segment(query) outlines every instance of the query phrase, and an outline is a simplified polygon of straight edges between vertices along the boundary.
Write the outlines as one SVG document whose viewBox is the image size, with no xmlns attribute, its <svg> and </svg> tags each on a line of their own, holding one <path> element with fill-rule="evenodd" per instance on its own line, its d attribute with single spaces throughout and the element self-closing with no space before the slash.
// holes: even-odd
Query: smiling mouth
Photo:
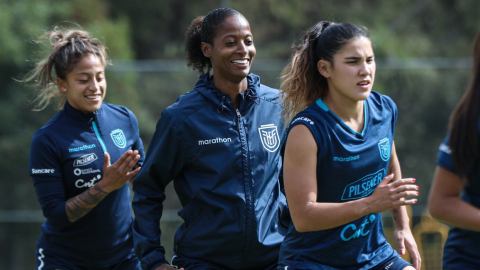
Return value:
<svg viewBox="0 0 480 270">
<path fill-rule="evenodd" d="M 242 60 L 235 60 L 231 61 L 231 63 L 236 64 L 248 64 L 249 62 L 249 60 L 248 59 L 244 59 Z"/>
<path fill-rule="evenodd" d="M 89 95 L 87 96 L 86 97 L 86 98 L 91 99 L 98 99 L 102 96 L 100 95 Z"/>
</svg>

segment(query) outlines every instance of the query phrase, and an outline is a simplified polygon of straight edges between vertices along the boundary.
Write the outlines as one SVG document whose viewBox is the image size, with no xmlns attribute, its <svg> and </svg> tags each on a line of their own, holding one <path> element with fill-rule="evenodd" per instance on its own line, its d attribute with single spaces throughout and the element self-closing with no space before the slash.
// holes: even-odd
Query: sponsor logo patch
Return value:
<svg viewBox="0 0 480 270">
<path fill-rule="evenodd" d="M 100 174 L 94 177 L 90 180 L 86 182 L 86 181 L 82 179 L 78 179 L 75 183 L 75 186 L 78 188 L 89 188 L 95 185 L 97 181 L 101 179 L 101 175 Z"/>
<path fill-rule="evenodd" d="M 259 131 L 262 144 L 265 149 L 270 152 L 275 152 L 278 148 L 280 144 L 280 140 L 277 128 L 274 124 L 269 124 L 267 125 L 263 125 L 258 129 Z"/>
<path fill-rule="evenodd" d="M 369 224 L 373 224 L 376 218 L 374 214 L 371 214 L 366 217 L 362 223 L 359 228 L 354 224 L 353 223 L 346 226 L 344 228 L 342 231 L 340 237 L 341 235 L 342 240 L 347 241 L 357 238 L 367 236 L 370 232 L 370 230 L 366 230 L 367 224 L 370 228 L 373 225 L 368 225 Z"/>
<path fill-rule="evenodd" d="M 381 158 L 385 161 L 389 161 L 391 152 L 389 140 L 388 138 L 383 138 L 385 139 L 380 140 L 378 144 L 379 149 Z"/>
<path fill-rule="evenodd" d="M 231 138 L 222 138 L 218 137 L 213 139 L 200 140 L 198 141 L 198 145 L 205 145 L 221 143 L 227 143 L 231 142 Z"/>
<path fill-rule="evenodd" d="M 314 122 L 310 119 L 306 117 L 300 117 L 296 118 L 296 119 L 292 121 L 291 125 L 298 121 L 303 121 L 309 123 L 310 125 L 314 125 Z"/>
<path fill-rule="evenodd" d="M 98 158 L 95 153 L 91 153 L 82 156 L 74 160 L 73 165 L 75 167 L 85 166 L 93 162 L 98 159 Z"/>
<path fill-rule="evenodd" d="M 442 143 L 439 148 L 440 151 L 445 152 L 445 153 L 450 155 L 451 154 L 451 150 L 449 146 L 443 143 Z"/>
<path fill-rule="evenodd" d="M 367 196 L 371 194 L 375 189 L 378 184 L 382 181 L 385 175 L 385 171 L 386 170 L 382 169 L 372 174 L 370 174 L 350 184 L 345 187 L 344 192 L 342 196 L 342 200 L 352 200 L 362 198 Z"/>
<path fill-rule="evenodd" d="M 91 149 L 96 147 L 95 143 L 90 145 L 83 145 L 79 147 L 73 148 L 69 148 L 68 150 L 70 153 L 75 152 Z"/>
<path fill-rule="evenodd" d="M 32 172 L 30 173 L 35 174 L 51 174 L 55 173 L 55 169 L 36 169 L 32 168 Z"/>
<path fill-rule="evenodd" d="M 122 130 L 120 129 L 116 129 L 110 133 L 110 135 L 115 145 L 120 148 L 125 148 L 126 146 L 126 138 Z"/>
<path fill-rule="evenodd" d="M 360 159 L 360 155 L 355 155 L 357 156 L 341 157 L 335 157 L 334 156 L 333 161 L 346 162 L 355 161 L 353 160 L 358 160 Z"/>
<path fill-rule="evenodd" d="M 74 170 L 74 174 L 77 176 L 83 175 L 85 174 L 100 173 L 100 169 L 95 169 L 95 170 L 91 168 L 84 169 L 76 168 Z"/>
</svg>

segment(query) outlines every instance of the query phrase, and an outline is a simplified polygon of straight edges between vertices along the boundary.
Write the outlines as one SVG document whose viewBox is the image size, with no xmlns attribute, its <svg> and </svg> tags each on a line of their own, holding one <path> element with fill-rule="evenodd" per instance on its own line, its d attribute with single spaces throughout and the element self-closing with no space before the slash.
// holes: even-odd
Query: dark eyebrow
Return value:
<svg viewBox="0 0 480 270">
<path fill-rule="evenodd" d="M 90 75 L 90 73 L 86 72 L 81 72 L 79 73 L 75 74 L 77 75 Z M 105 72 L 103 71 L 99 71 L 101 72 L 98 72 L 94 75 L 100 74 Z"/>
<path fill-rule="evenodd" d="M 343 59 L 350 60 L 358 60 L 362 58 L 363 57 L 351 56 L 350 57 L 346 57 Z M 369 55 L 371 56 L 367 56 L 367 58 L 372 58 L 375 56 L 373 55 Z"/>
</svg>

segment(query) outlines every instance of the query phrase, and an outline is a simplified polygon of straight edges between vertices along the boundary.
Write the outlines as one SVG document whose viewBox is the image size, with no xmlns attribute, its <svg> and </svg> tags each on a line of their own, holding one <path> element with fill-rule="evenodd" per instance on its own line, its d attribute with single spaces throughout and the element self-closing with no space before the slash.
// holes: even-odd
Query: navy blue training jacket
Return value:
<svg viewBox="0 0 480 270">
<path fill-rule="evenodd" d="M 163 263 L 167 263 L 160 240 L 159 220 L 162 214 L 165 187 L 173 180 L 175 189 L 183 208 L 178 213 L 184 222 L 178 229 L 174 238 L 174 253 L 183 257 L 209 262 L 225 269 L 261 269 L 276 263 L 283 236 L 279 231 L 279 215 L 285 204 L 285 197 L 280 191 L 278 178 L 281 170 L 280 141 L 285 130 L 281 120 L 279 101 L 279 91 L 260 84 L 260 78 L 252 73 L 248 75 L 248 90 L 238 96 L 239 108 L 235 108 L 229 97 L 215 88 L 211 78 L 208 74 L 200 77 L 193 91 L 183 95 L 163 112 L 148 150 L 145 164 L 135 180 L 133 187 L 134 192 L 133 207 L 135 213 L 134 230 L 135 251 L 141 261 L 143 269 L 153 269 Z"/>
<path fill-rule="evenodd" d="M 42 226 L 42 231 L 37 246 L 72 262 L 74 264 L 89 267 L 98 267 L 111 265 L 132 252 L 133 247 L 131 226 L 132 220 L 130 201 L 130 192 L 128 184 L 106 196 L 99 204 L 83 217 L 72 223 L 68 219 L 65 208 L 65 204 L 67 200 L 82 193 L 103 178 L 104 151 L 109 153 L 112 164 L 129 149 L 138 150 L 141 157 L 139 164 L 143 164 L 144 156 L 143 146 L 139 134 L 138 123 L 133 113 L 125 107 L 104 103 L 97 112 L 86 114 L 75 109 L 67 101 L 63 110 L 56 114 L 51 120 L 35 133 L 32 140 L 29 169 L 43 213 L 47 219 Z"/>
</svg>

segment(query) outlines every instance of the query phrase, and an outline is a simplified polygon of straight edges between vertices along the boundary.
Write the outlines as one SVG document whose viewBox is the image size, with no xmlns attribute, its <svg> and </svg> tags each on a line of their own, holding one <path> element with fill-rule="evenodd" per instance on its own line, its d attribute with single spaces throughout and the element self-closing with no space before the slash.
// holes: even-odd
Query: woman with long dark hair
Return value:
<svg viewBox="0 0 480 270">
<path fill-rule="evenodd" d="M 428 208 L 432 216 L 453 226 L 450 231 L 444 248 L 443 263 L 443 270 L 464 269 L 480 269 L 480 153 L 480 30 L 476 37 L 473 50 L 473 75 L 470 85 L 455 109 L 450 120 L 449 133 L 440 146 L 437 157 L 437 165 L 434 176 L 428 204 Z"/>
<path fill-rule="evenodd" d="M 281 248 L 278 269 L 303 269 L 400 270 L 413 269 L 386 241 L 382 228 L 382 212 L 390 210 L 395 222 L 395 236 L 402 254 L 408 249 L 414 260 L 415 269 L 420 269 L 420 257 L 409 226 L 409 219 L 404 205 L 416 204 L 417 199 L 404 199 L 418 194 L 414 178 L 402 179 L 394 142 L 394 131 L 397 118 L 396 104 L 388 97 L 372 91 L 376 68 L 371 41 L 364 29 L 350 23 L 335 23 L 322 20 L 307 31 L 301 45 L 295 47 L 290 63 L 283 72 L 281 88 L 284 96 L 284 117 L 289 124 L 284 154 L 284 183 L 288 204 L 293 222 L 290 226 Z"/>
</svg>

